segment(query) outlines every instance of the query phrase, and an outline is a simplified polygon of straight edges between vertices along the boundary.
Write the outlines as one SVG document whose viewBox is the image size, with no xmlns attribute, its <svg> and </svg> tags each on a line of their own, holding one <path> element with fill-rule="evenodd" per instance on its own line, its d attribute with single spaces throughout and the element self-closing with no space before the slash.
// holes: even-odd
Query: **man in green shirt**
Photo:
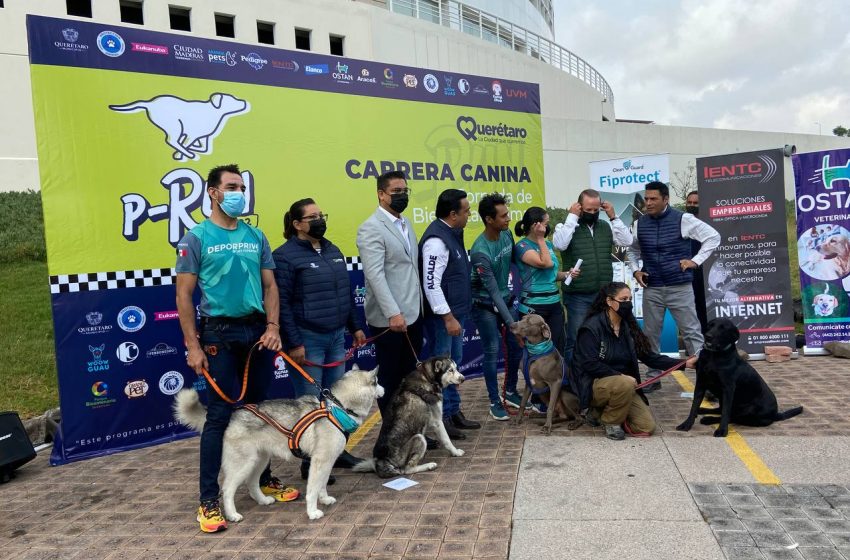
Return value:
<svg viewBox="0 0 850 560">
<path fill-rule="evenodd" d="M 178 243 L 176 269 L 177 276 L 176 295 L 179 318 L 188 352 L 187 363 L 199 376 L 204 368 L 224 393 L 233 399 L 239 395 L 243 371 L 251 348 L 259 341 L 259 349 L 266 348 L 275 352 L 281 349 L 279 330 L 279 297 L 273 273 L 274 265 L 268 240 L 262 232 L 238 219 L 245 209 L 245 185 L 238 166 L 228 165 L 211 169 L 207 181 L 207 192 L 211 200 L 212 216 L 191 229 Z M 224 433 L 231 417 L 232 406 L 210 387 L 205 424 L 200 439 L 200 505 L 197 516 L 202 532 L 217 532 L 228 526 L 220 511 L 218 477 L 220 468 Z M 267 468 L 260 478 L 261 491 L 279 501 L 289 501 L 298 498 L 298 491 L 283 485 Z M 263 400 L 270 378 L 269 373 L 252 366 L 244 402 L 255 403 Z M 193 295 L 196 286 L 201 287 L 200 328 L 196 329 Z"/>
<path fill-rule="evenodd" d="M 501 421 L 510 419 L 499 396 L 497 373 L 497 363 L 500 345 L 500 330 L 505 327 L 506 360 L 505 381 L 507 398 L 515 397 L 517 408 L 520 403 L 516 389 L 518 367 L 522 351 L 508 328 L 517 318 L 509 283 L 509 277 L 514 247 L 513 237 L 509 229 L 510 216 L 505 199 L 501 194 L 493 193 L 482 198 L 479 203 L 478 212 L 486 228 L 475 240 L 471 248 L 472 271 L 471 276 L 473 305 L 471 317 L 479 331 L 484 355 L 482 364 L 490 405 L 490 416 Z"/>
</svg>

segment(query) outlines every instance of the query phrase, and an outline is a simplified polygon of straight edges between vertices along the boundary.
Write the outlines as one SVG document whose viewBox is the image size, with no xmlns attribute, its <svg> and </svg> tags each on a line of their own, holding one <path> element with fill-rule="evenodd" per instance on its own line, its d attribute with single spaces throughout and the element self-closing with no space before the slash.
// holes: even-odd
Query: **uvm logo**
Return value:
<svg viewBox="0 0 850 560">
<path fill-rule="evenodd" d="M 500 123 L 496 125 L 479 125 L 474 118 L 470 116 L 459 116 L 456 122 L 456 125 L 459 132 L 465 139 L 475 141 L 479 139 L 479 136 L 486 137 L 526 138 L 527 132 L 526 128 L 517 127 L 513 127 Z"/>
<path fill-rule="evenodd" d="M 830 167 L 829 164 L 830 156 L 826 154 L 823 158 L 823 163 L 821 171 L 823 184 L 826 189 L 831 190 L 835 181 L 845 181 L 850 182 L 850 160 L 843 166 Z"/>
</svg>

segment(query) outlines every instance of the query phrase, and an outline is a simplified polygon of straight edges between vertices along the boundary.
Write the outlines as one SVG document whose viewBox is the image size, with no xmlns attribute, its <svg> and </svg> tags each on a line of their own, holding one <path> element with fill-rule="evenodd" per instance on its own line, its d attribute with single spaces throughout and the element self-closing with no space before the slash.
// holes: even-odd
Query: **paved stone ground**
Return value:
<svg viewBox="0 0 850 560">
<path fill-rule="evenodd" d="M 438 461 L 439 469 L 411 477 L 420 484 L 401 493 L 382 487 L 378 477 L 337 471 L 337 484 L 330 489 L 339 502 L 325 509 L 326 517 L 313 523 L 307 519 L 303 500 L 263 507 L 240 493 L 236 503 L 246 520 L 217 535 L 200 534 L 194 519 L 197 500 L 197 438 L 54 468 L 47 466 L 47 451 L 21 470 L 16 481 L 0 487 L 0 558 L 111 558 L 129 560 L 136 558 L 353 559 L 368 558 L 507 558 L 510 545 L 514 494 L 526 435 L 539 435 L 539 419 L 521 426 L 489 419 L 483 380 L 465 382 L 462 391 L 467 417 L 487 420 L 481 430 L 468 432 L 470 439 L 458 443 L 467 453 L 463 458 L 452 458 L 444 451 L 429 452 L 430 459 Z M 845 363 L 831 358 L 806 358 L 783 364 L 754 364 L 776 392 L 782 408 L 802 403 L 807 409 L 799 418 L 757 430 L 758 435 L 809 436 L 850 435 L 850 419 L 845 412 L 849 397 L 843 377 L 849 371 Z M 650 399 L 663 437 L 706 437 L 712 428 L 697 424 L 689 435 L 673 431 L 688 412 L 689 400 L 681 397 L 681 388 L 671 379 Z M 735 525 L 736 518 L 706 515 L 730 558 L 768 546 L 735 547 L 734 538 L 760 545 L 754 536 L 766 531 L 758 523 Z M 759 487 L 748 487 L 754 494 L 733 493 L 733 486 L 706 486 L 692 487 L 699 507 L 734 507 L 700 502 L 776 499 Z M 804 556 L 808 558 L 841 558 L 839 551 L 850 544 L 826 530 L 837 525 L 810 515 L 799 503 L 808 520 L 830 539 L 832 556 Z M 602 428 L 583 427 L 570 433 L 562 423 L 553 431 L 553 437 L 605 437 Z M 303 488 L 295 463 L 273 465 L 275 474 Z M 790 496 L 808 496 L 838 508 L 837 496 L 803 494 L 804 486 L 779 489 Z M 367 455 L 378 433 L 375 427 L 354 450 L 355 455 Z M 778 522 L 784 536 L 803 527 Z M 790 507 L 764 502 L 765 510 Z M 740 428 L 745 438 L 755 429 Z"/>
<path fill-rule="evenodd" d="M 689 487 L 700 509 L 729 560 L 749 560 L 764 559 L 777 560 L 794 559 L 819 560 L 850 558 L 850 490 L 844 485 L 771 485 L 749 484 L 691 484 Z"/>
</svg>

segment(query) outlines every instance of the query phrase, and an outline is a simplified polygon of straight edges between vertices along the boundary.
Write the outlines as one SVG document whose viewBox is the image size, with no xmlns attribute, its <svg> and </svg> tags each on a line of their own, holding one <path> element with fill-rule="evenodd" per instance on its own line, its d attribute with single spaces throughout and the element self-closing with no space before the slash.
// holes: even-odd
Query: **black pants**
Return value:
<svg viewBox="0 0 850 560">
<path fill-rule="evenodd" d="M 405 377 L 416 368 L 416 363 L 421 352 L 423 339 L 422 330 L 422 318 L 407 326 L 407 332 L 417 356 L 414 356 L 404 332 L 388 331 L 374 341 L 378 368 L 378 381 L 385 391 L 384 396 L 378 399 L 378 406 L 383 416 L 391 398 L 398 388 Z M 369 325 L 370 335 L 375 336 L 387 328 Z"/>
</svg>

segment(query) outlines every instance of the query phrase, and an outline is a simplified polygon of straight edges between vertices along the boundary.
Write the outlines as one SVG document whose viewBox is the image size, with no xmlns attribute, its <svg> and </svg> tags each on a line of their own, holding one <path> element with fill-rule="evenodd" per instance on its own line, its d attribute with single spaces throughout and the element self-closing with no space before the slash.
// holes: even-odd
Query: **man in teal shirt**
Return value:
<svg viewBox="0 0 850 560">
<path fill-rule="evenodd" d="M 473 305 L 471 317 L 479 331 L 484 355 L 482 364 L 490 405 L 490 416 L 501 421 L 510 419 L 499 396 L 497 373 L 497 363 L 500 345 L 500 330 L 505 327 L 506 363 L 505 376 L 506 404 L 518 408 L 521 401 L 516 391 L 518 367 L 521 355 L 521 350 L 516 340 L 507 327 L 518 318 L 509 286 L 509 277 L 514 247 L 514 240 L 509 229 L 510 216 L 505 199 L 501 194 L 493 193 L 482 198 L 479 203 L 478 212 L 486 228 L 475 240 L 471 248 L 472 271 L 471 276 Z"/>
<path fill-rule="evenodd" d="M 199 376 L 205 368 L 222 391 L 232 399 L 237 398 L 241 389 L 241 379 L 249 351 L 255 343 L 272 351 L 281 350 L 279 330 L 279 297 L 273 273 L 274 265 L 268 241 L 263 233 L 238 219 L 245 209 L 245 186 L 238 165 L 227 165 L 211 169 L 207 181 L 207 192 L 211 200 L 212 216 L 193 228 L 178 242 L 176 269 L 177 276 L 176 295 L 179 318 L 188 352 L 187 363 Z M 200 441 L 200 505 L 197 516 L 202 532 L 216 532 L 228 526 L 220 511 L 218 477 L 220 468 L 224 433 L 230 420 L 232 405 L 223 399 L 210 386 L 206 419 Z M 270 378 L 268 372 L 251 367 L 244 403 L 255 403 L 263 400 Z M 280 501 L 289 501 L 298 497 L 298 490 L 284 487 L 266 468 L 260 480 L 262 492 Z M 201 289 L 200 328 L 196 329 L 193 295 L 196 285 Z"/>
</svg>

